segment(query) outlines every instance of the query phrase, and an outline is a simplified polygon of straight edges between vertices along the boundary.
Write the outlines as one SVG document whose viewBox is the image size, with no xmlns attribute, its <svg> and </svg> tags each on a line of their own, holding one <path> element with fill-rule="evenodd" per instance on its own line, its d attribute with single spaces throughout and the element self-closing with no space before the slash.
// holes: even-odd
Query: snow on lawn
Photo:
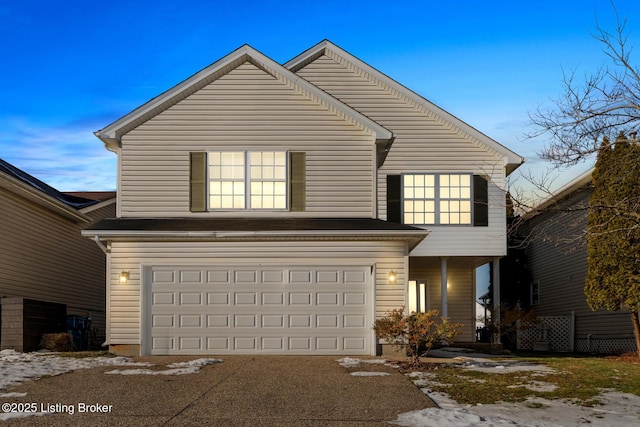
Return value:
<svg viewBox="0 0 640 427">
<path fill-rule="evenodd" d="M 404 426 L 425 427 L 445 426 L 458 427 L 487 427 L 501 425 L 508 426 L 531 427 L 581 426 L 588 425 L 592 427 L 626 427 L 639 424 L 640 416 L 640 396 L 609 391 L 603 391 L 598 397 L 602 404 L 591 407 L 580 406 L 567 400 L 550 400 L 533 396 L 520 403 L 501 403 L 481 405 L 460 405 L 444 393 L 431 392 L 428 387 L 436 384 L 432 381 L 433 375 L 427 372 L 415 372 L 410 374 L 415 384 L 437 404 L 440 408 L 431 408 L 400 414 L 393 424 Z M 514 372 L 521 370 L 538 372 L 542 375 L 550 372 L 549 368 L 541 365 L 523 364 L 485 361 L 477 366 L 475 361 L 464 367 L 485 372 L 499 373 Z M 543 390 L 553 389 L 554 385 L 538 381 L 521 386 L 532 389 Z"/>
<path fill-rule="evenodd" d="M 392 424 L 414 427 L 482 427 L 505 426 L 532 427 L 575 427 L 587 425 L 591 427 L 626 427 L 640 425 L 640 396 L 605 390 L 598 396 L 601 405 L 590 407 L 581 406 L 566 400 L 552 400 L 536 397 L 531 397 L 522 403 L 499 403 L 473 406 L 459 404 L 444 393 L 432 392 L 428 387 L 445 385 L 434 381 L 434 374 L 427 372 L 414 372 L 406 375 L 427 395 L 439 406 L 400 414 Z M 492 360 L 474 354 L 448 358 L 465 369 L 500 374 L 511 374 L 524 371 L 543 376 L 556 371 L 546 366 L 522 362 L 516 359 L 500 360 Z M 359 367 L 367 363 L 388 363 L 383 359 L 361 359 L 348 357 L 337 360 L 340 365 L 349 368 Z M 534 390 L 545 391 L 552 391 L 555 385 L 541 381 L 532 381 L 518 386 Z M 352 372 L 356 374 L 372 375 L 376 372 Z"/>
</svg>

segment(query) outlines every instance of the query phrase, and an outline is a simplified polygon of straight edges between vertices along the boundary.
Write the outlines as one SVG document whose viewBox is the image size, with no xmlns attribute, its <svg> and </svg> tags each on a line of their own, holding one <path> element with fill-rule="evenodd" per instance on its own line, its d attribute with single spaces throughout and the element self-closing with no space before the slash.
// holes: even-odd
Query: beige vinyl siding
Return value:
<svg viewBox="0 0 640 427">
<path fill-rule="evenodd" d="M 399 174 L 411 172 L 454 172 L 484 175 L 489 176 L 489 227 L 453 226 L 426 226 L 432 234 L 411 252 L 411 256 L 501 256 L 506 254 L 506 233 L 504 187 L 505 183 L 504 160 L 498 153 L 461 131 L 445 123 L 414 101 L 331 53 L 332 57 L 322 56 L 298 71 L 298 74 L 395 133 L 396 138 L 383 166 L 378 172 L 378 217 L 386 220 L 386 174 Z"/>
<path fill-rule="evenodd" d="M 74 222 L 0 187 L 0 234 L 2 238 L 0 244 L 0 295 L 4 297 L 18 297 L 67 304 L 67 314 L 86 316 L 90 313 L 93 320 L 92 325 L 104 334 L 105 322 L 105 255 L 94 242 L 81 236 L 81 230 L 89 224 Z M 108 216 L 112 218 L 115 214 L 115 203 L 88 213 L 89 217 L 96 220 Z"/>
<path fill-rule="evenodd" d="M 289 216 L 358 217 L 373 217 L 374 211 L 373 189 L 375 152 L 373 136 L 339 117 L 252 64 L 246 62 L 123 136 L 120 162 L 121 172 L 119 192 L 122 217 L 167 217 L 228 216 L 230 212 L 189 213 L 189 153 L 198 151 L 251 150 L 280 150 L 301 151 L 306 153 L 306 212 L 286 212 Z M 284 212 L 242 211 L 243 215 L 273 215 L 282 216 Z"/>
<path fill-rule="evenodd" d="M 244 264 L 313 266 L 332 265 L 375 266 L 376 276 L 376 301 L 375 316 L 381 316 L 390 309 L 400 307 L 405 304 L 404 282 L 406 278 L 404 264 L 405 242 L 382 242 L 360 241 L 346 242 L 324 241 L 312 241 L 304 242 L 290 241 L 288 242 L 112 242 L 110 285 L 111 329 L 110 344 L 140 344 L 140 321 L 141 315 L 140 274 L 142 266 L 163 265 L 240 265 Z M 393 269 L 399 276 L 397 285 L 387 285 L 387 273 Z M 123 270 L 130 272 L 130 280 L 127 285 L 118 284 L 118 275 Z"/>
<path fill-rule="evenodd" d="M 533 281 L 539 281 L 539 304 L 533 307 L 540 316 L 567 316 L 575 311 L 575 339 L 586 339 L 587 335 L 593 334 L 595 338 L 629 338 L 634 336 L 629 312 L 614 312 L 603 310 L 593 311 L 587 306 L 584 288 L 587 266 L 587 253 L 585 241 L 576 237 L 586 230 L 587 214 L 585 210 L 577 210 L 573 212 L 560 212 L 556 210 L 543 213 L 535 217 L 526 224 L 528 230 L 532 230 L 532 240 L 526 249 L 527 261 Z M 588 189 L 582 189 L 560 204 L 560 209 L 585 207 L 592 192 Z"/>
</svg>

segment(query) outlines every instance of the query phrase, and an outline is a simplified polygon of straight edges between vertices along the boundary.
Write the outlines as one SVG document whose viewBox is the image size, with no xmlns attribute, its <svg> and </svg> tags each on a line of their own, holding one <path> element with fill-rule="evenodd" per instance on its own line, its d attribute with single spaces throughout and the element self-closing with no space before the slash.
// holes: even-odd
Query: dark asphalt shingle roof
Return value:
<svg viewBox="0 0 640 427">
<path fill-rule="evenodd" d="M 100 202 L 99 201 L 62 193 L 45 183 L 0 158 L 0 172 L 4 173 L 20 181 L 65 204 L 74 209 L 81 209 Z"/>
</svg>

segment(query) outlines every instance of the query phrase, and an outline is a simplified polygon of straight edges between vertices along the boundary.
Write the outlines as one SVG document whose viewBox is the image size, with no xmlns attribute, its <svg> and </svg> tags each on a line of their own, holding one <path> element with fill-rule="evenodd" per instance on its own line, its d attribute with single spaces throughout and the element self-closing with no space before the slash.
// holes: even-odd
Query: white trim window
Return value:
<svg viewBox="0 0 640 427">
<path fill-rule="evenodd" d="M 532 306 L 538 305 L 540 301 L 539 281 L 535 281 L 530 284 L 530 302 Z"/>
<path fill-rule="evenodd" d="M 213 210 L 223 210 L 260 209 L 283 210 L 287 209 L 287 151 L 239 151 L 237 152 L 209 152 L 207 156 L 208 176 L 208 209 Z"/>
<path fill-rule="evenodd" d="M 472 206 L 473 182 L 471 174 L 459 173 L 435 174 L 423 173 L 403 174 L 403 212 L 405 224 L 420 225 L 472 225 Z"/>
</svg>

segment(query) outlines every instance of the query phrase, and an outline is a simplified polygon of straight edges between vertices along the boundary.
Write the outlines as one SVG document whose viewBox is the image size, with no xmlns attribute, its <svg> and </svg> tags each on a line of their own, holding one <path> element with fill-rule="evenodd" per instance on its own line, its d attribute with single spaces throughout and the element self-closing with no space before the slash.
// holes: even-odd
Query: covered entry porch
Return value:
<svg viewBox="0 0 640 427">
<path fill-rule="evenodd" d="M 476 297 L 479 284 L 476 279 L 476 269 L 484 264 L 492 263 L 494 268 L 491 280 L 494 285 L 492 291 L 491 299 L 494 303 L 494 312 L 499 313 L 498 305 L 500 300 L 499 257 L 455 257 L 409 257 L 409 278 L 407 282 L 407 305 L 408 311 L 422 312 L 437 309 L 442 317 L 448 317 L 451 321 L 463 324 L 463 333 L 457 338 L 460 343 L 472 343 L 476 341 Z"/>
</svg>

